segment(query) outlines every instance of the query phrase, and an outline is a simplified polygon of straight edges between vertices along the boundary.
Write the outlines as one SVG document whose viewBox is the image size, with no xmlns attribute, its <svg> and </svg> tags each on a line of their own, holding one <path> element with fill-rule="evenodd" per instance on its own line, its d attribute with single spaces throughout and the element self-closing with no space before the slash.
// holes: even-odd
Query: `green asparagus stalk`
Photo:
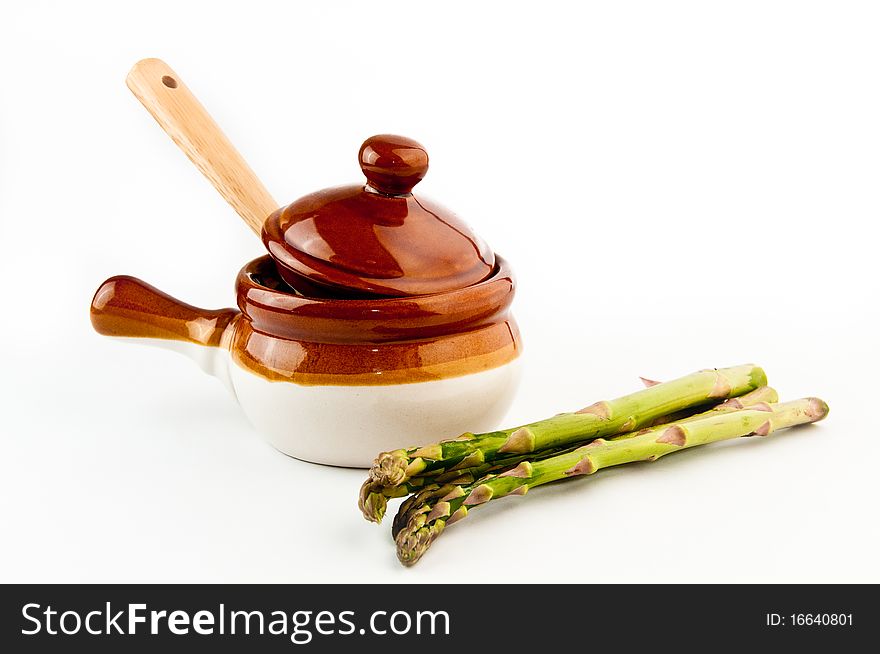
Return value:
<svg viewBox="0 0 880 654">
<path fill-rule="evenodd" d="M 444 487 L 426 495 L 419 505 L 409 507 L 406 525 L 396 536 L 397 554 L 400 562 L 407 566 L 416 563 L 446 526 L 462 519 L 475 507 L 508 495 L 525 495 L 531 488 L 551 482 L 594 473 L 601 468 L 638 461 L 652 461 L 672 452 L 713 442 L 745 436 L 767 436 L 774 431 L 792 426 L 819 421 L 828 414 L 828 405 L 818 398 L 806 398 L 791 402 L 776 404 L 764 404 L 732 411 L 717 411 L 706 417 L 649 428 L 634 436 L 608 440 L 600 438 L 568 452 L 537 461 L 525 461 L 500 475 L 489 475 L 471 485 Z"/>
<path fill-rule="evenodd" d="M 360 493 L 359 506 L 367 519 L 379 521 L 384 513 L 382 497 L 387 497 L 387 489 L 399 486 L 416 476 L 476 467 L 506 457 L 536 453 L 546 449 L 570 446 L 580 441 L 633 431 L 650 425 L 660 417 L 715 401 L 739 396 L 766 385 L 766 376 L 762 368 L 752 365 L 742 365 L 737 367 L 705 370 L 674 380 L 657 384 L 614 400 L 597 402 L 574 413 L 564 413 L 541 421 L 510 429 L 480 434 L 466 433 L 457 438 L 430 445 L 382 453 L 378 456 Z"/>
<path fill-rule="evenodd" d="M 406 488 L 408 492 L 386 496 L 389 498 L 410 495 L 400 507 L 392 522 L 392 537 L 396 537 L 399 532 L 405 527 L 412 509 L 419 506 L 427 499 L 432 497 L 442 487 L 446 487 L 439 496 L 447 494 L 455 486 L 468 485 L 488 474 L 507 471 L 525 460 L 534 461 L 569 452 L 585 444 L 581 442 L 576 445 L 566 448 L 548 450 L 538 453 L 501 461 L 492 466 L 488 465 L 472 468 L 460 474 L 456 471 L 433 477 L 415 477 L 401 486 L 390 489 L 392 493 Z M 727 400 L 702 413 L 689 415 L 679 419 L 672 418 L 666 422 L 688 422 L 749 407 L 762 406 L 778 402 L 778 394 L 774 388 L 764 386 L 742 396 Z M 634 437 L 641 432 L 629 432 L 611 438 L 608 440 L 620 440 Z"/>
</svg>

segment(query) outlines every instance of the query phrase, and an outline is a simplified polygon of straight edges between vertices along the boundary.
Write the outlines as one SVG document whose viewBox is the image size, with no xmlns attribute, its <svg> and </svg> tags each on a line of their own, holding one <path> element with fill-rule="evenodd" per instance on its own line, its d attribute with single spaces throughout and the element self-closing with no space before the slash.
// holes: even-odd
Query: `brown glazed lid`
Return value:
<svg viewBox="0 0 880 654">
<path fill-rule="evenodd" d="M 401 297 L 431 294 L 467 287 L 488 278 L 495 269 L 495 256 L 491 249 L 458 218 L 444 207 L 414 195 L 411 189 L 427 174 L 428 156 L 423 146 L 408 138 L 391 135 L 377 135 L 366 140 L 360 148 L 359 161 L 368 184 L 336 187 L 309 194 L 270 215 L 263 227 L 262 237 L 284 280 L 294 288 L 306 292 L 323 289 L 350 295 Z"/>
</svg>

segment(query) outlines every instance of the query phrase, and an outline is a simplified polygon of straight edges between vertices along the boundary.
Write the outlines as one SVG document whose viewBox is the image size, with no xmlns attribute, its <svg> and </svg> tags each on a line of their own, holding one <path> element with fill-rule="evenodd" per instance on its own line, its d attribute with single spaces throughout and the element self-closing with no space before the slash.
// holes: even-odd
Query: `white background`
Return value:
<svg viewBox="0 0 880 654">
<path fill-rule="evenodd" d="M 0 328 L 0 432 L 2 436 L 0 581 L 278 581 L 880 582 L 878 507 L 877 330 L 880 143 L 880 16 L 874 2 L 811 2 L 417 3 L 153 2 L 4 3 L 0 16 L 0 243 L 5 313 Z M 515 309 L 525 339 L 527 371 L 508 426 L 635 390 L 639 375 L 666 379 L 707 367 L 759 362 L 784 398 L 821 395 L 833 408 L 829 419 L 816 427 L 695 450 L 493 503 L 444 533 L 416 568 L 399 567 L 388 530 L 362 521 L 354 500 L 364 472 L 315 466 L 281 456 L 255 434 L 221 385 L 175 354 L 111 342 L 90 331 L 88 301 L 104 277 L 132 273 L 195 305 L 231 306 L 234 274 L 263 247 L 144 111 L 123 84 L 130 65 L 147 55 L 165 58 L 199 96 L 277 198 L 287 202 L 321 187 L 360 180 L 355 154 L 363 138 L 380 131 L 407 134 L 428 146 L 432 170 L 417 190 L 450 206 L 514 264 L 520 283 Z"/>
</svg>

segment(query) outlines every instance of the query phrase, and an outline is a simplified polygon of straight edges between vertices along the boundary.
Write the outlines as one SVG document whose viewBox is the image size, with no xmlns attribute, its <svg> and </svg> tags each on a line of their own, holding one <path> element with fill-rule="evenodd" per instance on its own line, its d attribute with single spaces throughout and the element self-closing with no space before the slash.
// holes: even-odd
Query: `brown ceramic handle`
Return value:
<svg viewBox="0 0 880 654">
<path fill-rule="evenodd" d="M 362 145 L 359 151 L 359 162 L 364 175 L 368 178 L 368 185 L 386 195 L 404 195 L 410 193 L 413 187 L 426 175 L 428 168 L 428 155 L 424 147 L 416 141 L 402 136 L 383 134 L 368 138 Z"/>
<path fill-rule="evenodd" d="M 95 294 L 91 306 L 91 320 L 96 332 L 110 336 L 152 338 L 185 341 L 208 346 L 219 346 L 224 330 L 239 313 L 236 309 L 205 310 L 181 302 L 137 278 L 126 276 L 115 276 L 105 281 Z"/>
<path fill-rule="evenodd" d="M 163 60 L 152 58 L 137 62 L 125 79 L 129 88 L 164 130 L 252 229 L 259 236 L 264 220 L 279 207 L 268 191 L 209 114 L 174 71 Z"/>
</svg>

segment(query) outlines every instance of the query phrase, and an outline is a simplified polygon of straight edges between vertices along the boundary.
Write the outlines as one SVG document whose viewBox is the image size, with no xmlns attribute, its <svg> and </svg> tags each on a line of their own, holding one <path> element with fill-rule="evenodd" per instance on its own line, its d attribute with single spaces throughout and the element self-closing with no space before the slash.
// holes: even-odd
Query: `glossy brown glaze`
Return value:
<svg viewBox="0 0 880 654">
<path fill-rule="evenodd" d="M 236 289 L 240 313 L 233 309 L 203 310 L 178 301 L 136 278 L 118 275 L 101 285 L 92 302 L 91 316 L 95 330 L 105 335 L 183 340 L 203 345 L 228 347 L 236 364 L 270 381 L 284 381 L 307 385 L 385 385 L 435 380 L 483 371 L 509 363 L 521 353 L 519 331 L 509 311 L 515 291 L 515 280 L 505 260 L 498 256 L 495 272 L 481 283 L 445 293 L 409 298 L 339 299 L 311 297 L 291 292 L 279 277 L 270 258 L 266 255 L 246 265 L 237 276 Z"/>
<path fill-rule="evenodd" d="M 414 187 L 427 173 L 429 161 L 427 152 L 422 145 L 411 139 L 400 136 L 385 134 L 371 137 L 362 144 L 358 154 L 361 169 L 365 176 L 370 187 L 386 195 L 402 195 L 410 193 Z"/>
<path fill-rule="evenodd" d="M 509 266 L 503 258 L 497 257 L 498 266 L 491 278 L 478 284 L 445 293 L 407 298 L 340 299 L 313 297 L 288 292 L 278 279 L 270 257 L 264 256 L 249 263 L 239 273 L 236 283 L 237 303 L 255 330 L 283 339 L 302 339 L 315 342 L 346 344 L 359 342 L 369 344 L 426 339 L 471 331 L 506 320 L 515 292 L 515 282 Z"/>
<path fill-rule="evenodd" d="M 232 357 L 237 364 L 253 373 L 270 380 L 292 382 L 303 385 L 392 385 L 437 380 L 489 370 L 510 362 L 518 356 L 521 346 L 517 327 L 512 320 L 464 333 L 426 339 L 376 345 L 359 343 L 337 344 L 298 340 L 286 341 L 255 331 L 251 323 L 242 320 L 236 327 Z"/>
<path fill-rule="evenodd" d="M 96 292 L 91 303 L 90 316 L 94 329 L 99 333 L 110 336 L 135 337 L 180 340 L 207 346 L 218 346 L 223 333 L 232 320 L 240 313 L 234 309 L 205 310 L 181 302 L 139 279 L 128 276 L 115 276 L 105 281 Z"/>
<path fill-rule="evenodd" d="M 521 344 L 518 329 L 509 311 L 516 285 L 508 264 L 500 256 L 495 274 L 479 284 L 445 293 L 418 297 L 345 300 L 299 296 L 283 291 L 269 257 L 262 257 L 244 267 L 237 278 L 237 298 L 244 317 L 237 324 L 232 346 L 233 358 L 238 364 L 263 377 L 278 381 L 292 381 L 302 384 L 398 384 L 452 377 L 481 371 L 508 363 L 520 354 Z"/>
<path fill-rule="evenodd" d="M 265 222 L 262 237 L 268 251 L 278 264 L 280 274 L 293 287 L 302 287 L 304 279 L 310 284 L 344 291 L 346 295 L 402 297 L 439 293 L 469 286 L 488 278 L 495 269 L 495 258 L 490 248 L 451 212 L 439 205 L 413 195 L 410 190 L 427 172 L 428 158 L 424 148 L 410 139 L 382 134 L 367 140 L 361 147 L 359 161 L 369 184 L 338 187 L 313 193 L 272 214 Z"/>
</svg>

